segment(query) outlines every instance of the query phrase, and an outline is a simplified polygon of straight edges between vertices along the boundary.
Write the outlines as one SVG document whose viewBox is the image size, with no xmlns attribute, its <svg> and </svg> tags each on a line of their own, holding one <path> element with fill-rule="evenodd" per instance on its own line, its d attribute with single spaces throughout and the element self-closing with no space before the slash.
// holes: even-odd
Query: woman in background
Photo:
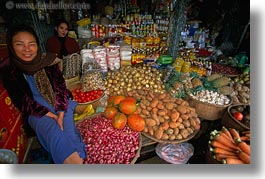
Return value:
<svg viewBox="0 0 265 179">
<path fill-rule="evenodd" d="M 41 145 L 51 154 L 54 163 L 59 164 L 82 164 L 84 158 L 86 158 L 85 146 L 78 130 L 76 129 L 73 118 L 73 113 L 77 103 L 71 100 L 72 95 L 70 91 L 66 88 L 66 84 L 60 69 L 59 66 L 62 60 L 56 57 L 54 53 L 41 54 L 39 46 L 39 41 L 35 31 L 30 26 L 21 25 L 13 28 L 9 29 L 7 39 L 10 61 L 9 66 L 5 67 L 5 71 L 3 74 L 3 82 L 6 89 L 15 106 L 21 111 L 25 125 L 29 125 L 35 132 Z"/>
<path fill-rule="evenodd" d="M 68 37 L 69 25 L 67 21 L 63 20 L 59 20 L 56 25 L 55 28 L 55 35 L 51 37 L 47 40 L 46 47 L 47 52 L 57 53 L 57 57 L 58 57 L 62 59 L 63 57 L 69 55 L 69 54 L 78 53 L 80 50 L 79 46 L 75 39 Z"/>
</svg>

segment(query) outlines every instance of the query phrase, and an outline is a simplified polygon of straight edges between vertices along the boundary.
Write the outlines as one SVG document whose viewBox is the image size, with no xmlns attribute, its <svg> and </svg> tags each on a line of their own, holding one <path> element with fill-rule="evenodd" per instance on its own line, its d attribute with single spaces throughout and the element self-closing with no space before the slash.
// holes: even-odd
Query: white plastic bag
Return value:
<svg viewBox="0 0 265 179">
<path fill-rule="evenodd" d="M 191 157 L 193 156 L 194 151 L 194 147 L 189 143 L 185 142 L 183 143 L 176 144 L 164 143 L 160 143 L 157 145 L 155 150 L 157 155 L 162 159 L 170 163 L 175 164 L 186 164 L 190 158 Z"/>
</svg>

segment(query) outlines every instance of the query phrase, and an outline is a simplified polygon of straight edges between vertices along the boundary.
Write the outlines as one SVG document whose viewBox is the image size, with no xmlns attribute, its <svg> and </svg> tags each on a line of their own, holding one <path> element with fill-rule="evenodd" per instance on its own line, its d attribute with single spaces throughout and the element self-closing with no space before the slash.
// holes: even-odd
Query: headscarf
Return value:
<svg viewBox="0 0 265 179">
<path fill-rule="evenodd" d="M 9 46 L 9 54 L 11 62 L 22 71 L 27 74 L 32 75 L 38 71 L 50 65 L 55 60 L 56 56 L 57 55 L 53 53 L 49 53 L 42 55 L 40 51 L 41 50 L 38 50 L 37 55 L 32 61 L 24 61 L 17 56 L 12 46 Z"/>
<path fill-rule="evenodd" d="M 55 95 L 51 84 L 44 68 L 48 66 L 53 65 L 59 62 L 61 60 L 57 58 L 56 59 L 56 54 L 50 53 L 44 54 L 42 55 L 39 48 L 36 57 L 31 61 L 24 61 L 17 56 L 15 52 L 12 44 L 12 40 L 13 36 L 20 32 L 25 32 L 29 33 L 33 35 L 39 47 L 39 43 L 38 38 L 35 32 L 31 27 L 27 26 L 18 26 L 14 28 L 16 30 L 11 31 L 8 37 L 7 42 L 9 53 L 10 58 L 10 62 L 12 63 L 25 74 L 33 75 L 37 87 L 40 93 L 48 103 L 52 105 L 54 108 L 55 104 Z"/>
</svg>

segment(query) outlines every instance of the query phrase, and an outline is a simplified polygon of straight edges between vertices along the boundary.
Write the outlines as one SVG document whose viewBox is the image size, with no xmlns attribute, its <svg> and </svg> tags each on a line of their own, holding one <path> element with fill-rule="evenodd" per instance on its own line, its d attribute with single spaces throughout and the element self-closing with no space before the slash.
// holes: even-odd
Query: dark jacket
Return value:
<svg viewBox="0 0 265 179">
<path fill-rule="evenodd" d="M 47 40 L 46 47 L 47 52 L 57 53 L 57 57 L 61 58 L 61 53 L 60 55 L 61 49 L 61 45 L 59 40 L 57 36 L 53 36 L 51 37 Z M 78 53 L 80 50 L 78 43 L 75 40 L 75 39 L 68 37 L 66 37 L 65 44 L 65 46 L 68 52 L 68 54 Z"/>
<path fill-rule="evenodd" d="M 29 86 L 22 72 L 17 68 L 13 65 L 9 65 L 3 74 L 3 84 L 15 106 L 21 111 L 24 124 L 27 124 L 27 119 L 29 115 L 40 117 L 44 116 L 49 110 L 45 107 L 36 102 L 33 98 L 33 95 Z M 71 92 L 67 89 L 66 84 L 58 65 L 53 65 L 44 68 L 50 81 L 55 94 L 56 105 L 55 108 L 56 111 L 66 111 L 68 104 L 68 99 L 72 96 Z"/>
</svg>

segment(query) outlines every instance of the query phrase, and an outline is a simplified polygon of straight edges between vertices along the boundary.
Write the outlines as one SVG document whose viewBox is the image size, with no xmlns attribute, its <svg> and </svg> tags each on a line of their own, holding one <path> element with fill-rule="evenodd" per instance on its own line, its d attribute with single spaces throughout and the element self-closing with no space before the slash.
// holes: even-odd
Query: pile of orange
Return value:
<svg viewBox="0 0 265 179">
<path fill-rule="evenodd" d="M 110 96 L 108 100 L 108 104 L 105 109 L 104 114 L 105 117 L 111 120 L 112 120 L 112 126 L 117 129 L 122 129 L 127 125 L 133 130 L 139 132 L 143 130 L 145 126 L 145 122 L 143 118 L 138 114 L 137 107 L 137 103 L 136 99 L 132 97 L 127 97 L 122 95 L 119 95 L 115 96 Z"/>
</svg>

